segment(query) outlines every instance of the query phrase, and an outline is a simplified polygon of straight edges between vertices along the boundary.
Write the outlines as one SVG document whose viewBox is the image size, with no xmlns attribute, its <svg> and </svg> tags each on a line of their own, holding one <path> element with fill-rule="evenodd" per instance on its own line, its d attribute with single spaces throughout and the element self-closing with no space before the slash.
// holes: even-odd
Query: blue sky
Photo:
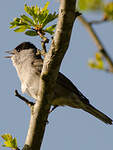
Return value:
<svg viewBox="0 0 113 150">
<path fill-rule="evenodd" d="M 24 13 L 24 4 L 33 5 L 37 4 L 43 7 L 46 1 L 47 0 L 21 0 L 17 1 L 13 0 L 9 1 L 5 0 L 1 0 L 0 9 L 0 16 L 1 20 L 0 27 L 0 66 L 1 70 L 0 77 L 0 88 L 1 92 L 0 111 L 0 134 L 10 133 L 17 138 L 20 150 L 24 144 L 27 131 L 29 123 L 30 115 L 30 110 L 28 106 L 14 96 L 14 90 L 17 89 L 21 92 L 20 86 L 20 82 L 17 76 L 17 74 L 10 60 L 4 58 L 6 50 L 10 50 L 14 48 L 19 44 L 24 41 L 29 41 L 33 43 L 40 48 L 39 38 L 28 37 L 22 33 L 16 33 L 9 29 L 9 22 L 11 22 L 13 18 L 18 16 Z M 42 149 L 47 150 L 59 150 L 57 149 L 64 150 L 102 150 L 113 150 L 113 127 L 105 124 L 99 120 L 95 118 L 89 114 L 80 110 L 74 109 L 67 107 L 59 107 L 48 117 L 49 123 L 47 126 L 41 150 Z M 97 50 L 95 45 L 87 32 L 77 19 L 74 26 L 70 44 L 69 48 L 62 63 L 60 71 L 66 75 L 79 89 L 90 101 L 95 107 L 102 111 L 113 119 L 113 74 L 91 69 L 87 66 L 88 59 L 92 58 Z M 95 25 L 94 27 L 105 46 L 105 47 L 113 59 L 113 23 L 105 23 L 97 26 Z M 52 0 L 49 7 L 52 11 L 55 9 L 57 12 L 59 4 L 56 0 Z M 85 14 L 86 18 L 91 19 L 100 19 L 101 15 L 97 13 L 95 14 Z M 5 150 L 5 148 L 1 148 L 1 149 Z"/>
</svg>

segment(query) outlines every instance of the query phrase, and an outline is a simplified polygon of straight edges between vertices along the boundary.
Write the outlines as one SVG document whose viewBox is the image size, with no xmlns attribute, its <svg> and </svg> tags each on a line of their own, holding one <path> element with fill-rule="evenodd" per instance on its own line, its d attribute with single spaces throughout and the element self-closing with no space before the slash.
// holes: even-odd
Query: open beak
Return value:
<svg viewBox="0 0 113 150">
<path fill-rule="evenodd" d="M 14 55 L 15 54 L 15 50 L 10 50 L 12 51 L 5 51 L 5 53 L 11 54 L 9 56 L 5 56 L 5 58 L 11 58 L 13 54 Z"/>
</svg>

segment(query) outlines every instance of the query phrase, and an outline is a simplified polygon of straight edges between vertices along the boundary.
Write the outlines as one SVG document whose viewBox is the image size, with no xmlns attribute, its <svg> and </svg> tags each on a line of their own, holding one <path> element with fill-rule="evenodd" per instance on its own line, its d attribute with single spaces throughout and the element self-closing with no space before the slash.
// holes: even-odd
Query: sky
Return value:
<svg viewBox="0 0 113 150">
<path fill-rule="evenodd" d="M 29 41 L 36 45 L 39 49 L 40 47 L 39 37 L 32 38 L 27 36 L 22 33 L 16 33 L 9 28 L 9 24 L 15 17 L 19 17 L 19 15 L 24 13 L 24 4 L 33 5 L 38 4 L 41 8 L 45 4 L 46 0 L 21 0 L 17 1 L 13 0 L 8 1 L 6 0 L 1 0 L 0 7 L 0 19 L 1 17 L 0 26 L 0 70 L 1 68 L 0 77 L 0 89 L 1 93 L 0 108 L 0 134 L 10 133 L 17 138 L 19 148 L 22 149 L 26 137 L 29 124 L 30 115 L 30 111 L 29 107 L 16 97 L 14 95 L 14 90 L 16 89 L 21 93 L 20 83 L 15 69 L 12 64 L 10 60 L 4 58 L 6 50 L 10 50 L 14 48 L 19 44 L 25 41 Z M 42 145 L 41 150 L 59 150 L 107 150 L 105 149 L 112 150 L 113 148 L 113 125 L 107 125 L 97 119 L 86 112 L 68 107 L 59 107 L 52 113 L 50 115 L 48 119 L 49 123 L 46 127 L 46 129 Z M 73 32 L 68 50 L 64 58 L 61 66 L 60 71 L 68 77 L 85 96 L 89 99 L 91 104 L 106 114 L 113 119 L 113 74 L 97 70 L 90 69 L 88 66 L 88 59 L 93 58 L 95 54 L 98 50 L 91 38 L 85 29 L 78 20 L 76 20 L 73 28 Z M 95 25 L 94 27 L 98 34 L 105 47 L 112 58 L 113 58 L 113 23 L 105 23 L 101 25 Z M 51 0 L 49 7 L 52 13 L 54 10 L 58 12 L 59 3 L 55 0 Z M 94 14 L 85 13 L 85 17 L 89 20 L 100 19 L 102 15 L 98 13 Z M 0 147 L 1 150 L 6 150 L 6 148 Z M 0 137 L 0 146 L 2 140 Z M 30 101 L 32 99 L 29 97 Z"/>
</svg>

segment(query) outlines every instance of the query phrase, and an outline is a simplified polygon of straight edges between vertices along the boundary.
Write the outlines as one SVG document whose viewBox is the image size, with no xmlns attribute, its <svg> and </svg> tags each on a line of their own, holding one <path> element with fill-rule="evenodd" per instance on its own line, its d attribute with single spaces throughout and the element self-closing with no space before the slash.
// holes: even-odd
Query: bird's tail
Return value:
<svg viewBox="0 0 113 150">
<path fill-rule="evenodd" d="M 90 104 L 85 104 L 84 108 L 82 108 L 83 110 L 91 114 L 102 121 L 107 124 L 110 124 L 111 125 L 113 120 L 106 115 L 100 111 L 98 110 Z"/>
</svg>

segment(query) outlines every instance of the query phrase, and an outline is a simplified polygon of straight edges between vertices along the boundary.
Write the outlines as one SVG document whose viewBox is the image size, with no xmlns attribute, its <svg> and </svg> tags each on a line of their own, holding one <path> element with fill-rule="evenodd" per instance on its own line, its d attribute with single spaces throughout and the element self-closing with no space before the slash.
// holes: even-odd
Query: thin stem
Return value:
<svg viewBox="0 0 113 150">
<path fill-rule="evenodd" d="M 93 20 L 89 22 L 90 25 L 94 24 L 98 24 L 96 25 L 108 22 L 109 21 L 103 18 L 100 20 Z"/>
<path fill-rule="evenodd" d="M 45 43 L 49 43 L 49 39 L 43 35 L 40 31 L 37 31 L 37 33 L 40 37 Z"/>
<path fill-rule="evenodd" d="M 96 33 L 96 32 L 93 28 L 90 23 L 88 23 L 86 19 L 82 16 L 78 16 L 79 21 L 82 23 L 89 33 L 94 41 L 98 49 L 106 60 L 109 65 L 109 71 L 112 72 L 113 72 L 113 62 L 111 58 L 104 47 L 101 41 Z"/>
<path fill-rule="evenodd" d="M 19 98 L 23 101 L 29 106 L 31 107 L 34 106 L 34 103 L 29 101 L 29 100 L 19 94 L 17 90 L 15 90 L 15 96 Z"/>
</svg>

